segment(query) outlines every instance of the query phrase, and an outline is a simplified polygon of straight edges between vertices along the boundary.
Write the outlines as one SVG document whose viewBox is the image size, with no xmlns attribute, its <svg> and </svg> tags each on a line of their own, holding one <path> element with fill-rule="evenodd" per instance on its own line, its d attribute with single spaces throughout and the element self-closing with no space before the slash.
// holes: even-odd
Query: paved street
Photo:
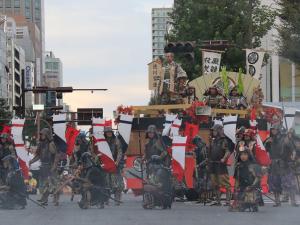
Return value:
<svg viewBox="0 0 300 225">
<path fill-rule="evenodd" d="M 81 210 L 75 202 L 70 202 L 68 197 L 63 197 L 63 201 L 59 207 L 55 207 L 50 204 L 46 210 L 30 203 L 27 209 L 18 211 L 0 211 L 0 225 L 103 225 L 178 225 L 215 225 L 219 224 L 226 225 L 239 225 L 244 224 L 258 225 L 262 224 L 267 225 L 295 225 L 299 224 L 300 218 L 300 208 L 291 208 L 286 204 L 281 208 L 273 208 L 270 204 L 260 209 L 260 213 L 228 213 L 226 207 L 221 207 L 205 206 L 189 202 L 184 203 L 176 202 L 173 206 L 173 210 L 144 210 L 141 206 L 141 198 L 136 198 L 131 195 L 127 195 L 123 206 L 119 207 L 109 206 L 102 210 L 94 208 L 89 210 Z M 77 196 L 76 201 L 80 198 Z"/>
</svg>

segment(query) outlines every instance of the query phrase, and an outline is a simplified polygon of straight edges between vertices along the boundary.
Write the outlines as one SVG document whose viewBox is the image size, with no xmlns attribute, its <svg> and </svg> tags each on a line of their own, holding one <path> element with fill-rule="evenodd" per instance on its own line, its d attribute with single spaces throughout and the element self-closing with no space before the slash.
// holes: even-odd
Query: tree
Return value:
<svg viewBox="0 0 300 225">
<path fill-rule="evenodd" d="M 278 3 L 280 7 L 279 13 L 279 17 L 281 21 L 281 23 L 278 29 L 280 41 L 280 48 L 279 50 L 281 55 L 291 60 L 296 63 L 300 64 L 300 4 L 299 0 L 279 0 Z"/>
<path fill-rule="evenodd" d="M 244 48 L 255 48 L 261 45 L 261 39 L 271 28 L 275 19 L 275 12 L 266 6 L 262 6 L 260 0 L 199 0 L 176 0 L 174 6 L 174 10 L 171 16 L 173 23 L 173 28 L 169 37 L 170 41 L 196 41 L 199 46 L 203 40 L 227 40 L 235 46 L 228 48 L 223 55 L 222 64 L 226 66 L 228 70 L 238 71 L 239 68 L 245 68 L 245 55 Z M 179 58 L 183 64 L 183 68 L 187 71 L 190 80 L 197 77 L 201 74 L 202 63 L 200 50 L 195 50 L 195 60 L 193 64 L 187 62 Z"/>
</svg>

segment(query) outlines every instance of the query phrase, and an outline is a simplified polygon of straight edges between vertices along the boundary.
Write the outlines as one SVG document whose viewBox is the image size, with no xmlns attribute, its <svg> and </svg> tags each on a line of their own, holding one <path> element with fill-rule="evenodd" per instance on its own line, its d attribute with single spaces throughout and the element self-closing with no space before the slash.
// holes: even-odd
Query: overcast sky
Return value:
<svg viewBox="0 0 300 225">
<path fill-rule="evenodd" d="M 173 0 L 71 0 L 45 0 L 45 9 L 46 49 L 54 52 L 55 56 L 62 59 L 64 70 L 64 86 L 72 86 L 76 88 L 108 88 L 109 92 L 93 93 L 95 94 L 81 92 L 70 94 L 66 94 L 64 98 L 66 103 L 71 105 L 73 112 L 78 107 L 104 107 L 104 112 L 106 116 L 111 116 L 113 111 L 119 104 L 128 105 L 145 105 L 149 102 L 150 93 L 147 89 L 147 65 L 151 60 L 151 8 L 156 7 L 171 7 Z"/>
</svg>

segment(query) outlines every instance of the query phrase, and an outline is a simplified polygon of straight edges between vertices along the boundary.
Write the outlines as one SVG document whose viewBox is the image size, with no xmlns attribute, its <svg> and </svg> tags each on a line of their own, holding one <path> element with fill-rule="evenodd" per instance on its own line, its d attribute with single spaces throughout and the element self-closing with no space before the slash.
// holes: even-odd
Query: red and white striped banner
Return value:
<svg viewBox="0 0 300 225">
<path fill-rule="evenodd" d="M 28 153 L 25 147 L 25 144 L 23 140 L 23 134 L 22 136 L 25 120 L 23 119 L 13 119 L 12 122 L 11 132 L 15 145 L 15 147 L 19 163 L 22 170 L 23 174 L 25 178 L 28 178 L 29 168 L 29 164 L 30 158 Z"/>
<path fill-rule="evenodd" d="M 182 121 L 183 120 L 179 119 L 176 118 L 173 122 L 171 126 L 170 136 L 173 137 L 178 136 L 179 134 L 179 130 L 181 126 L 182 122 Z"/>
<path fill-rule="evenodd" d="M 121 114 L 120 116 L 120 120 L 118 126 L 118 131 L 119 133 L 123 138 L 127 145 L 129 144 L 131 132 L 132 127 L 133 117 L 134 116 L 130 115 Z"/>
<path fill-rule="evenodd" d="M 177 117 L 177 115 L 170 114 L 166 114 L 165 117 L 164 130 L 163 128 L 162 136 L 169 136 L 170 134 L 170 132 L 172 124 Z"/>
<path fill-rule="evenodd" d="M 183 180 L 185 172 L 185 156 L 187 141 L 187 137 L 175 136 L 174 138 L 173 136 L 172 151 L 172 167 L 174 176 L 176 177 L 179 182 L 180 182 Z"/>
<path fill-rule="evenodd" d="M 110 172 L 115 172 L 116 170 L 116 166 L 113 158 L 112 153 L 108 144 L 105 139 L 104 134 L 105 120 L 103 119 L 97 118 L 93 118 L 93 135 L 95 139 L 95 145 L 97 146 L 98 150 L 98 156 L 99 156 L 102 163 L 102 167 L 105 171 Z"/>
</svg>

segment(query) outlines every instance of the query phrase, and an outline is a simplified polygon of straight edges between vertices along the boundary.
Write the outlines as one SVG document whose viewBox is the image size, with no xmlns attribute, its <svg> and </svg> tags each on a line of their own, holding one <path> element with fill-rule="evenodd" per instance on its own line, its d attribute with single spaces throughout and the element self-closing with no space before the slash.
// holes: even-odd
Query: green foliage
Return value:
<svg viewBox="0 0 300 225">
<path fill-rule="evenodd" d="M 300 62 L 300 0 L 279 0 L 280 9 L 279 13 L 280 21 L 281 19 L 281 24 L 278 28 L 279 35 L 280 39 L 280 51 L 281 55 L 299 64 Z"/>
<path fill-rule="evenodd" d="M 238 94 L 242 95 L 244 91 L 244 87 L 242 78 L 242 74 L 243 72 L 241 68 L 239 68 L 238 83 L 238 88 L 237 86 L 238 90 Z"/>
<path fill-rule="evenodd" d="M 238 68 L 245 68 L 245 52 L 241 49 L 259 47 L 261 44 L 260 40 L 270 29 L 274 22 L 275 16 L 275 12 L 265 6 L 261 6 L 260 0 L 209 0 L 177 0 L 174 6 L 174 10 L 171 16 L 173 20 L 173 27 L 172 32 L 169 37 L 170 41 L 196 41 L 199 46 L 203 40 L 227 40 L 234 45 L 225 52 L 222 57 L 222 65 L 226 66 L 229 71 L 238 71 Z M 195 52 L 195 63 L 182 62 L 183 67 L 187 72 L 190 80 L 197 77 L 201 74 L 202 65 L 201 52 L 197 49 Z"/>
<path fill-rule="evenodd" d="M 224 95 L 227 96 L 229 95 L 229 81 L 227 73 L 226 66 L 223 66 L 221 69 L 221 78 L 223 85 Z"/>
</svg>

